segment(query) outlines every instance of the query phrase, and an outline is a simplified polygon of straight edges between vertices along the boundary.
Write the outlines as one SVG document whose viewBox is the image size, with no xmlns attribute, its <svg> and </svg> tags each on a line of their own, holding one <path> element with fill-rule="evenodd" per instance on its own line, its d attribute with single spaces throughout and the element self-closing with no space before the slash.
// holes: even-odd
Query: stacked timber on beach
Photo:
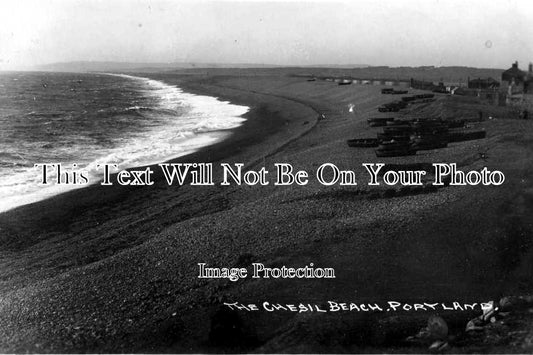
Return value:
<svg viewBox="0 0 533 355">
<path fill-rule="evenodd" d="M 370 127 L 381 127 L 382 131 L 377 133 L 377 138 L 348 139 L 347 144 L 352 147 L 372 147 L 377 148 L 375 152 L 377 157 L 391 157 L 415 155 L 417 151 L 446 148 L 449 143 L 485 138 L 487 133 L 483 130 L 473 130 L 465 129 L 466 120 L 445 120 L 434 118 L 397 119 L 393 117 L 375 117 L 366 119 Z M 395 101 L 378 107 L 378 112 L 396 112 L 410 104 L 434 101 L 434 94 L 419 94 L 410 96 L 402 97 L 401 101 Z M 381 93 L 390 94 L 390 89 L 384 89 Z"/>
</svg>

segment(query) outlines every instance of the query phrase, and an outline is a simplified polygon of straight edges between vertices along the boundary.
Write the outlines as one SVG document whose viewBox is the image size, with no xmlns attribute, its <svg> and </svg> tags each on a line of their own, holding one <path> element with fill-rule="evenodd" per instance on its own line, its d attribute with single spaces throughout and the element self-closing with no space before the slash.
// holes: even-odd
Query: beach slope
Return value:
<svg viewBox="0 0 533 355">
<path fill-rule="evenodd" d="M 474 99 L 462 101 L 446 95 L 399 113 L 399 117 L 438 115 L 468 120 L 472 128 L 487 130 L 487 138 L 450 144 L 447 148 L 420 152 L 412 157 L 376 158 L 373 149 L 347 147 L 346 138 L 375 137 L 378 130 L 367 125 L 366 119 L 377 115 L 377 107 L 392 98 L 380 94 L 380 86 L 347 85 L 276 75 L 253 75 L 252 70 L 247 76 L 150 74 L 152 78 L 183 87 L 186 91 L 216 96 L 252 108 L 245 123 L 228 139 L 175 162 L 214 162 L 215 186 L 167 186 L 159 173 L 153 179 L 162 182 L 148 187 L 104 187 L 96 185 L 0 214 L 0 291 L 0 351 L 5 352 L 283 352 L 426 352 L 426 346 L 408 348 L 403 339 L 424 327 L 431 312 L 340 312 L 336 313 L 304 312 L 228 311 L 223 302 L 328 305 L 328 301 L 381 304 L 391 301 L 412 304 L 417 302 L 470 303 L 498 300 L 503 296 L 531 293 L 533 265 L 531 242 L 533 203 L 532 121 L 516 120 L 506 111 Z M 386 186 L 368 186 L 368 174 L 362 163 L 409 164 L 427 165 L 436 162 L 456 163 L 462 170 L 501 170 L 507 179 L 502 186 L 451 186 L 425 190 Z M 245 164 L 246 169 L 275 171 L 275 163 L 288 163 L 313 175 L 324 162 L 355 173 L 358 186 L 323 185 L 312 175 L 307 185 L 274 186 L 221 185 L 221 162 Z M 239 281 L 198 279 L 198 263 L 231 267 L 250 267 L 255 261 L 271 267 L 316 265 L 335 269 L 336 279 L 244 279 Z M 496 345 L 475 339 L 450 344 L 455 351 L 523 351 L 527 332 Z M 475 312 L 441 312 L 458 335 Z M 491 120 L 478 121 L 480 109 Z"/>
</svg>

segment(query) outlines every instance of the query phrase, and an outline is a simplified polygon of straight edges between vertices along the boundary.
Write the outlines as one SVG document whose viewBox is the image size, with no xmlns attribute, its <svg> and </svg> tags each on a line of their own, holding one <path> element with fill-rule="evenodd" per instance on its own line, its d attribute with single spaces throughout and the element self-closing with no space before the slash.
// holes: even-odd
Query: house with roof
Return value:
<svg viewBox="0 0 533 355">
<path fill-rule="evenodd" d="M 520 70 L 518 66 L 518 62 L 512 63 L 512 67 L 503 72 L 501 77 L 502 81 L 501 87 L 510 95 L 521 93 L 527 93 L 533 89 L 533 65 L 531 62 L 529 65 L 528 72 Z"/>
<path fill-rule="evenodd" d="M 489 77 L 485 79 L 477 78 L 479 79 L 471 79 L 473 80 L 468 79 L 468 81 L 467 85 L 469 89 L 482 89 L 486 90 L 491 89 L 498 89 L 500 86 L 500 82 L 493 78 Z"/>
</svg>

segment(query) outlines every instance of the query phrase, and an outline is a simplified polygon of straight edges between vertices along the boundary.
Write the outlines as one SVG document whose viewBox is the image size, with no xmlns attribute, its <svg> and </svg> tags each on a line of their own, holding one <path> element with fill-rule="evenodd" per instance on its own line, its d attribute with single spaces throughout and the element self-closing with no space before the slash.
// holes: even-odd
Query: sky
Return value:
<svg viewBox="0 0 533 355">
<path fill-rule="evenodd" d="M 16 70 L 42 64 L 75 61 L 109 61 L 155 63 L 179 62 L 214 63 L 242 63 L 288 65 L 359 64 L 397 66 L 449 66 L 456 65 L 489 68 L 508 68 L 516 59 L 523 69 L 533 60 L 533 1 L 529 0 L 387 0 L 355 1 L 221 1 L 99 0 L 0 0 L 0 70 Z"/>
</svg>

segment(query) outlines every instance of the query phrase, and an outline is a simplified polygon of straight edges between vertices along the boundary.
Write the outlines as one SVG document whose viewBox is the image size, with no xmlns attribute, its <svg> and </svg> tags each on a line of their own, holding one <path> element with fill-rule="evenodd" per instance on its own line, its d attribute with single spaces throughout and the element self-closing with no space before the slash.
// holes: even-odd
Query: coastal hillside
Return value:
<svg viewBox="0 0 533 355">
<path fill-rule="evenodd" d="M 500 81 L 504 69 L 490 68 L 479 68 L 459 66 L 444 66 L 402 67 L 374 66 L 357 64 L 335 65 L 297 66 L 290 67 L 265 64 L 242 64 L 192 63 L 136 63 L 80 61 L 81 62 L 53 63 L 36 67 L 33 69 L 44 71 L 87 72 L 125 72 L 154 73 L 165 71 L 180 74 L 240 75 L 285 75 L 335 77 L 350 77 L 362 79 L 391 80 L 398 80 L 407 81 L 412 78 L 425 81 L 440 82 L 466 83 L 468 79 L 483 78 L 491 77 Z"/>
</svg>

